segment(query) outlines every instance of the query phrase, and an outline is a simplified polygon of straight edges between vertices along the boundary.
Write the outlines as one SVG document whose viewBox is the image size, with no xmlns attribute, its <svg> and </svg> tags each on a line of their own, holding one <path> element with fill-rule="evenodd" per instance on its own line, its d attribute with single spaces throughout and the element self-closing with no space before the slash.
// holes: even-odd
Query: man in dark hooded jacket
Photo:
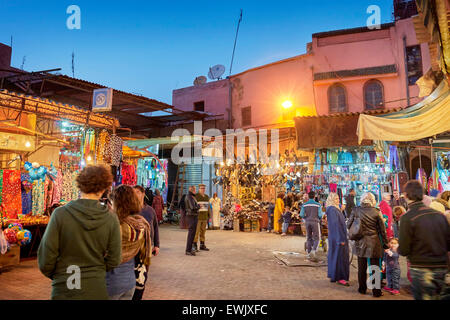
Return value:
<svg viewBox="0 0 450 320">
<path fill-rule="evenodd" d="M 113 178 L 109 169 L 103 166 L 89 166 L 82 170 L 77 179 L 77 184 L 81 192 L 81 199 L 73 201 L 62 207 L 57 208 L 53 213 L 40 244 L 38 251 L 38 265 L 40 270 L 44 275 L 52 280 L 52 299 L 75 300 L 107 300 L 106 273 L 119 265 L 121 261 L 121 242 L 120 225 L 116 215 L 112 214 L 107 207 L 101 204 L 99 200 L 104 192 L 111 186 Z"/>
</svg>

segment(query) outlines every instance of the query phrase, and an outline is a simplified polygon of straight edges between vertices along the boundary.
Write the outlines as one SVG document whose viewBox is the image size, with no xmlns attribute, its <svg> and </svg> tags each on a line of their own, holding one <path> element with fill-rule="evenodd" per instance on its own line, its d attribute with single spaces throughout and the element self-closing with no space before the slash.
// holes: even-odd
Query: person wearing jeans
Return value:
<svg viewBox="0 0 450 320">
<path fill-rule="evenodd" d="M 292 214 L 290 210 L 290 207 L 285 207 L 285 212 L 282 216 L 282 221 L 283 219 L 282 226 L 282 236 L 286 236 L 287 231 L 290 223 L 291 222 Z"/>
</svg>

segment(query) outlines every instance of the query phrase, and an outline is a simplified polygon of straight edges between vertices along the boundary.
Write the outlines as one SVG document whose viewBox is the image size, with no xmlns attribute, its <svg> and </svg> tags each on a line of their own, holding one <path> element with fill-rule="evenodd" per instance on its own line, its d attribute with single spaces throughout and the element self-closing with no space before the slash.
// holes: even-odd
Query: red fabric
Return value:
<svg viewBox="0 0 450 320">
<path fill-rule="evenodd" d="M 130 165 L 126 163 L 123 163 L 122 168 L 122 174 L 121 172 L 122 178 L 122 184 L 126 185 L 130 185 L 133 186 L 137 184 L 137 179 L 136 170 L 134 166 L 135 165 Z"/>
<path fill-rule="evenodd" d="M 3 170 L 3 182 L 2 205 L 6 211 L 6 215 L 8 218 L 17 219 L 17 214 L 22 214 L 22 208 L 21 185 L 21 175 L 20 171 L 16 170 Z"/>
<path fill-rule="evenodd" d="M 390 206 L 386 201 L 382 200 L 379 206 L 382 213 L 388 217 L 388 227 L 386 231 L 387 235 L 388 240 L 389 239 L 394 237 L 394 234 L 392 224 L 393 217 L 392 212 L 392 210 Z"/>
<path fill-rule="evenodd" d="M 158 220 L 158 221 L 162 221 L 163 219 L 162 213 L 163 211 L 164 202 L 162 196 L 157 196 L 155 195 L 153 199 L 153 201 L 152 206 L 156 213 Z"/>
</svg>

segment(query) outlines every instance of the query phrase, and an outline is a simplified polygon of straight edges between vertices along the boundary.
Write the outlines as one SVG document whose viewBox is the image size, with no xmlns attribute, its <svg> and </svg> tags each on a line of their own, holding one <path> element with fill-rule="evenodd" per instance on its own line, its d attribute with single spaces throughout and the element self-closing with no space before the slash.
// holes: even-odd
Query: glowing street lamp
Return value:
<svg viewBox="0 0 450 320">
<path fill-rule="evenodd" d="M 292 102 L 289 100 L 287 100 L 283 102 L 282 105 L 284 109 L 288 109 L 292 107 Z"/>
</svg>

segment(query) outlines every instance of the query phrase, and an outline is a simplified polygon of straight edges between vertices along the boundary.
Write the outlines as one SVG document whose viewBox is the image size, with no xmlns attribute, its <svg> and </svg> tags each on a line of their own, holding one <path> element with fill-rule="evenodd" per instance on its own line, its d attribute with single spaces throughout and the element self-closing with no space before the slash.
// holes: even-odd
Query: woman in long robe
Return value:
<svg viewBox="0 0 450 320">
<path fill-rule="evenodd" d="M 284 206 L 285 208 L 284 201 L 284 193 L 279 193 L 277 198 L 274 212 L 274 232 L 277 233 L 281 233 L 281 225 L 282 225 L 280 221 L 281 217 L 284 212 Z"/>
<path fill-rule="evenodd" d="M 326 202 L 326 212 L 328 224 L 328 276 L 331 282 L 336 282 L 341 285 L 348 286 L 349 274 L 349 248 L 347 236 L 347 230 L 344 217 L 339 208 L 339 196 L 335 193 L 330 193 Z"/>
<path fill-rule="evenodd" d="M 163 221 L 163 217 L 164 201 L 161 195 L 160 196 L 160 191 L 157 189 L 156 188 L 154 198 L 153 196 L 152 206 L 156 213 L 158 222 L 160 223 Z"/>
</svg>

